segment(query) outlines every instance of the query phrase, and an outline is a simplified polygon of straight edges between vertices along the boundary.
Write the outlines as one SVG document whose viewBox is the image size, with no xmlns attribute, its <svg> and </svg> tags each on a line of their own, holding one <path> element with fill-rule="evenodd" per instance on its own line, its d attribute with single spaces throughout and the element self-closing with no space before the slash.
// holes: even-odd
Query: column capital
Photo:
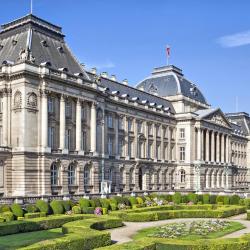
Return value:
<svg viewBox="0 0 250 250">
<path fill-rule="evenodd" d="M 6 87 L 1 90 L 2 95 L 8 97 L 6 96 L 11 96 L 12 92 L 12 90 L 13 89 L 9 88 Z"/>
<path fill-rule="evenodd" d="M 46 89 L 40 89 L 40 96 L 43 97 L 47 97 L 50 93 L 51 92 Z"/>
</svg>

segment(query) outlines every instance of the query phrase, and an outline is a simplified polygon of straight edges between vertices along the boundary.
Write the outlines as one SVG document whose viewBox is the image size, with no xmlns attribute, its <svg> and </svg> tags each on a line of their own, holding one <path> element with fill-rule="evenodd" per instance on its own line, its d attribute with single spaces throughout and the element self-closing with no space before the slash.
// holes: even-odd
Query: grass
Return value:
<svg viewBox="0 0 250 250">
<path fill-rule="evenodd" d="M 209 239 L 214 239 L 222 237 L 225 235 L 229 234 L 234 232 L 246 228 L 241 223 L 237 222 L 230 222 L 230 225 L 223 229 L 223 230 L 215 232 L 212 232 L 204 236 L 202 235 L 194 234 L 190 234 L 185 236 L 181 236 L 175 239 L 188 240 Z M 141 239 L 147 237 L 152 237 L 149 235 L 151 235 L 158 232 L 160 228 L 161 227 L 150 227 L 152 228 L 148 228 L 138 231 L 138 233 L 132 237 L 135 240 Z"/>
<path fill-rule="evenodd" d="M 47 230 L 32 232 L 16 234 L 5 236 L 0 237 L 0 249 L 3 250 L 13 250 L 22 247 L 28 246 L 37 242 L 38 242 L 51 239 L 63 237 L 64 235 L 61 228 L 57 228 L 53 229 Z"/>
</svg>

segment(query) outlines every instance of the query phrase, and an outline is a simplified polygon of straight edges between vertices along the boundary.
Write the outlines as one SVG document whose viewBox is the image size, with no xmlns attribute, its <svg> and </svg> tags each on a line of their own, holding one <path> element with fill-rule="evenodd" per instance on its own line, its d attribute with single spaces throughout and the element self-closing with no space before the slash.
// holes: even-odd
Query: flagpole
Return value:
<svg viewBox="0 0 250 250">
<path fill-rule="evenodd" d="M 33 14 L 33 0 L 31 0 L 30 5 L 30 14 Z"/>
</svg>

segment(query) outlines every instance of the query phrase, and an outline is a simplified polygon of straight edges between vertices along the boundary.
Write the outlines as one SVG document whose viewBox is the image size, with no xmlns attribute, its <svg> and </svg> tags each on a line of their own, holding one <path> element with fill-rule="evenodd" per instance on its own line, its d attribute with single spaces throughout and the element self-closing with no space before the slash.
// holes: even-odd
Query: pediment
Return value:
<svg viewBox="0 0 250 250">
<path fill-rule="evenodd" d="M 220 126 L 227 127 L 227 128 L 231 128 L 231 126 L 229 122 L 221 110 L 219 110 L 221 109 L 217 110 L 211 113 L 204 117 L 202 118 L 207 121 L 212 122 Z"/>
</svg>

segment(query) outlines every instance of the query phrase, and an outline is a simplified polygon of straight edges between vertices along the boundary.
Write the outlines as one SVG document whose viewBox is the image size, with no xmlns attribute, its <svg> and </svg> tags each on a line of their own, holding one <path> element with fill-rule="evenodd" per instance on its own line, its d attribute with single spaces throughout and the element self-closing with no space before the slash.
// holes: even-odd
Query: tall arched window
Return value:
<svg viewBox="0 0 250 250">
<path fill-rule="evenodd" d="M 182 184 L 183 182 L 184 184 L 185 180 L 186 175 L 185 177 L 185 172 L 186 171 L 182 170 L 180 172 L 180 178 Z"/>
<path fill-rule="evenodd" d="M 59 176 L 58 167 L 56 163 L 52 163 L 51 168 L 51 185 L 53 186 L 57 186 L 59 183 Z"/>
<path fill-rule="evenodd" d="M 75 166 L 72 164 L 70 164 L 68 168 L 68 185 L 75 185 L 75 180 L 76 180 L 75 176 L 76 178 L 76 173 L 75 173 L 76 171 Z"/>
<path fill-rule="evenodd" d="M 91 185 L 91 166 L 86 166 L 84 169 L 84 186 L 88 186 Z"/>
</svg>

